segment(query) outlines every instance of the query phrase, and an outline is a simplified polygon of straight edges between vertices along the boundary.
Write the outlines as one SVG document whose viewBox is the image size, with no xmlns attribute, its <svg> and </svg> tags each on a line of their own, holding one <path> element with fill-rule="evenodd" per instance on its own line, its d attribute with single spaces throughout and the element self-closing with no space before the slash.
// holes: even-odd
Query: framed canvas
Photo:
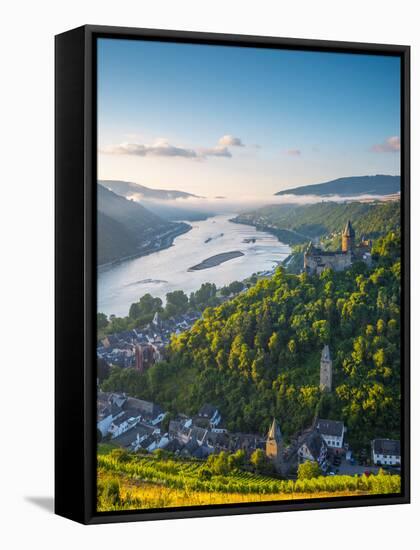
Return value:
<svg viewBox="0 0 420 550">
<path fill-rule="evenodd" d="M 401 46 L 91 26 L 85 26 L 56 36 L 56 268 L 55 501 L 56 513 L 84 524 L 406 503 L 410 502 L 409 406 L 409 46 Z"/>
</svg>

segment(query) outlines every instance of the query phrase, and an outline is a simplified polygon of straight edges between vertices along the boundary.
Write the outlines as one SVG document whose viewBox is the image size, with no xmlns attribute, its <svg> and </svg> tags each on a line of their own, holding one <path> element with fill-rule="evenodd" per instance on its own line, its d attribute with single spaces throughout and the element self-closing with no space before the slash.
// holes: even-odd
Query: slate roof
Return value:
<svg viewBox="0 0 420 550">
<path fill-rule="evenodd" d="M 169 424 L 168 433 L 172 436 L 176 435 L 177 433 L 181 431 L 182 427 L 182 423 L 180 421 L 174 420 L 170 420 Z"/>
<path fill-rule="evenodd" d="M 324 435 L 331 436 L 341 437 L 343 433 L 344 427 L 344 423 L 341 421 L 327 420 L 319 419 L 317 426 L 320 433 Z"/>
<path fill-rule="evenodd" d="M 209 404 L 204 404 L 198 412 L 198 416 L 211 419 L 213 416 L 217 411 L 218 410 L 216 406 Z"/>
<path fill-rule="evenodd" d="M 321 435 L 317 432 L 312 431 L 308 436 L 304 442 L 314 459 L 317 460 L 321 453 L 322 448 L 325 444 Z"/>
<path fill-rule="evenodd" d="M 389 455 L 396 456 L 400 456 L 400 440 L 383 439 L 376 439 L 372 441 L 373 449 L 375 454 Z"/>
<path fill-rule="evenodd" d="M 163 412 L 162 408 L 158 405 L 154 403 L 139 399 L 131 397 L 129 397 L 124 407 L 125 410 L 132 409 L 137 409 L 138 413 L 146 417 L 156 418 L 160 414 Z"/>
<path fill-rule="evenodd" d="M 192 438 L 191 438 L 189 442 L 183 447 L 182 451 L 183 453 L 187 453 L 192 455 L 195 452 L 199 446 L 199 445 L 196 439 Z"/>
<path fill-rule="evenodd" d="M 151 435 L 155 429 L 152 427 L 146 426 L 142 424 L 137 424 L 136 426 L 130 429 L 126 432 L 113 439 L 112 442 L 120 446 L 125 447 L 129 447 L 137 438 L 138 434 L 140 438 L 146 435 Z"/>
<path fill-rule="evenodd" d="M 205 445 L 203 445 L 199 447 L 194 451 L 193 450 L 192 455 L 196 458 L 202 459 L 207 458 L 211 453 L 212 455 L 212 450 L 208 447 Z"/>
<path fill-rule="evenodd" d="M 124 412 L 122 416 L 117 418 L 113 420 L 112 424 L 115 426 L 118 426 L 132 418 L 136 418 L 138 415 L 137 411 L 131 409 L 129 410 Z"/>
<path fill-rule="evenodd" d="M 152 436 L 154 435 L 149 435 L 145 440 L 140 443 L 140 447 L 144 449 L 147 449 L 155 440 L 156 439 Z"/>
<path fill-rule="evenodd" d="M 184 447 L 183 446 L 177 439 L 172 439 L 174 440 L 170 440 L 169 442 L 164 448 L 166 451 L 175 452 L 180 450 Z"/>
</svg>

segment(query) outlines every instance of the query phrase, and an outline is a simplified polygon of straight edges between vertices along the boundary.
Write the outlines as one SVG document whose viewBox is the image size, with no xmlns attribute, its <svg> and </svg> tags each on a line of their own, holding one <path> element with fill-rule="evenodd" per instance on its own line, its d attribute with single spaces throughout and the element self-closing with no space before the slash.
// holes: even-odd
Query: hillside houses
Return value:
<svg viewBox="0 0 420 550">
<path fill-rule="evenodd" d="M 210 455 L 222 452 L 232 453 L 243 450 L 248 459 L 256 449 L 263 449 L 268 459 L 272 461 L 277 473 L 285 477 L 295 477 L 298 465 L 306 461 L 317 462 L 325 474 L 337 468 L 349 449 L 344 440 L 346 429 L 342 421 L 315 418 L 310 426 L 292 436 L 286 445 L 278 423 L 274 420 L 268 434 L 261 435 L 251 433 L 231 432 L 223 425 L 221 412 L 216 406 L 208 403 L 203 405 L 195 415 L 180 414 L 165 423 L 166 413 L 158 404 L 116 392 L 112 393 L 98 392 L 98 400 L 97 423 L 99 440 L 108 441 L 129 451 L 140 452 L 151 452 L 160 449 L 173 453 L 178 456 L 205 459 Z M 400 467 L 401 461 L 399 440 L 377 439 L 372 442 L 372 464 L 380 466 Z M 366 466 L 355 466 L 353 461 L 352 467 L 358 469 Z"/>
<path fill-rule="evenodd" d="M 163 358 L 164 351 L 170 340 L 171 334 L 178 334 L 189 329 L 202 315 L 198 312 L 189 312 L 185 314 L 176 316 L 166 320 L 161 319 L 160 315 L 156 313 L 153 319 L 146 327 L 141 327 L 105 336 L 97 345 L 97 356 L 107 362 L 108 364 L 122 368 L 136 368 L 142 372 Z"/>
<path fill-rule="evenodd" d="M 130 397 L 122 393 L 102 392 L 98 392 L 97 399 L 97 421 L 98 437 L 103 438 L 117 438 L 123 434 L 131 430 L 141 422 L 153 428 L 159 424 L 165 416 L 165 412 L 156 404 L 146 401 Z"/>
<path fill-rule="evenodd" d="M 166 431 L 162 429 L 162 422 L 166 415 L 159 405 L 143 400 L 131 397 L 124 394 L 98 392 L 98 432 L 102 439 L 109 439 L 112 443 L 132 451 L 138 451 L 142 449 L 151 452 L 157 449 L 164 449 L 183 456 L 189 456 L 197 458 L 205 458 L 211 454 L 223 451 L 232 452 L 243 449 L 249 456 L 256 448 L 264 448 L 265 438 L 257 434 L 231 433 L 221 425 L 221 414 L 217 407 L 206 403 L 192 418 L 182 414 L 170 421 Z"/>
</svg>

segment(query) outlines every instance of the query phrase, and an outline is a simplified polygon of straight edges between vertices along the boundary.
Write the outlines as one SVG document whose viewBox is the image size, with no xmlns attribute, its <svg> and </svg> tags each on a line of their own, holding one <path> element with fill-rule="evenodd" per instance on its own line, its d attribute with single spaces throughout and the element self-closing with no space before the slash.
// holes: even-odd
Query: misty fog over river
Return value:
<svg viewBox="0 0 420 550">
<path fill-rule="evenodd" d="M 188 222 L 192 227 L 190 231 L 176 238 L 173 244 L 170 248 L 145 256 L 100 268 L 98 272 L 98 311 L 109 315 L 126 316 L 132 303 L 138 301 L 140 297 L 147 293 L 164 300 L 166 294 L 174 290 L 182 290 L 187 294 L 198 289 L 202 283 L 209 282 L 221 287 L 235 280 L 242 280 L 254 273 L 271 269 L 287 257 L 290 251 L 289 246 L 279 242 L 275 236 L 246 225 L 233 223 L 228 220 L 235 215 L 217 215 L 204 221 Z M 240 251 L 244 255 L 210 268 L 197 271 L 187 271 L 193 266 L 212 256 L 232 251 Z M 255 237 L 255 242 L 245 242 Z"/>
</svg>

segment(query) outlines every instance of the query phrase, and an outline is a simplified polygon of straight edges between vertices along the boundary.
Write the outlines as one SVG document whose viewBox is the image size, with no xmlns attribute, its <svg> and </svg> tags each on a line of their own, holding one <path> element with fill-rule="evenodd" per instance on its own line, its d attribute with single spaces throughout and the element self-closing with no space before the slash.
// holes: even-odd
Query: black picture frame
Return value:
<svg viewBox="0 0 420 550">
<path fill-rule="evenodd" d="M 410 503 L 410 50 L 410 46 L 220 34 L 97 26 L 88 25 L 57 35 L 55 39 L 55 213 L 55 498 L 55 513 L 65 517 L 86 524 L 289 511 Z M 401 407 L 402 489 L 400 495 L 392 495 L 285 501 L 273 503 L 221 505 L 153 510 L 97 513 L 95 505 L 96 481 L 96 349 L 96 234 L 96 40 L 103 37 L 200 44 L 227 45 L 258 48 L 271 48 L 400 56 L 401 62 L 401 199 L 402 217 L 402 317 L 401 321 L 402 393 Z"/>
</svg>

